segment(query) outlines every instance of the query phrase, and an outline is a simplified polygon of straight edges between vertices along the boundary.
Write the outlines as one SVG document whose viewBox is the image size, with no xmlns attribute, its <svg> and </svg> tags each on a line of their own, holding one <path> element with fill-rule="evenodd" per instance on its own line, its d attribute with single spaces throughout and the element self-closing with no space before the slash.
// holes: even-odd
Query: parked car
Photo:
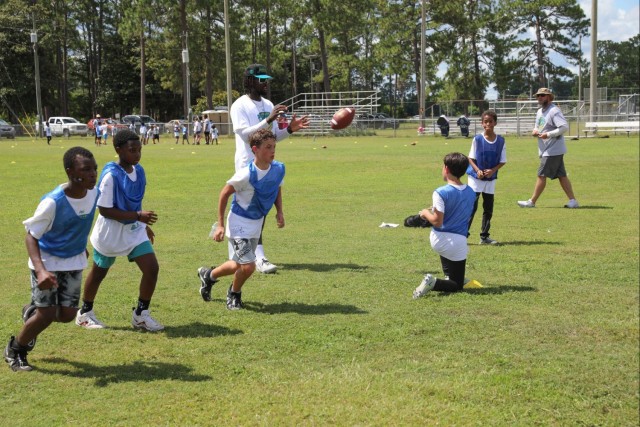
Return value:
<svg viewBox="0 0 640 427">
<path fill-rule="evenodd" d="M 137 130 L 143 122 L 148 128 L 152 125 L 156 125 L 160 127 L 161 133 L 164 129 L 164 124 L 156 122 L 153 118 L 147 115 L 126 115 L 121 119 L 122 123 L 128 127 L 133 122 Z"/>
<path fill-rule="evenodd" d="M 173 133 L 173 129 L 175 121 L 179 122 L 180 126 L 180 132 L 182 132 L 182 125 L 186 124 L 189 122 L 187 120 L 181 119 L 173 119 L 163 125 L 166 132 L 167 133 Z"/>
<path fill-rule="evenodd" d="M 398 128 L 400 123 L 399 120 L 390 117 L 383 113 L 376 113 L 372 114 L 366 114 L 360 115 L 356 118 L 364 125 L 378 129 L 385 129 L 389 128 L 396 129 Z"/>
<path fill-rule="evenodd" d="M 10 139 L 14 139 L 16 134 L 16 131 L 14 127 L 5 121 L 1 119 L 0 120 L 0 138 L 2 137 L 6 137 Z"/>
<path fill-rule="evenodd" d="M 71 135 L 80 135 L 84 136 L 87 135 L 87 125 L 86 125 L 71 117 L 51 117 L 47 120 L 53 136 L 63 136 L 68 137 Z M 36 132 L 39 132 L 40 127 L 40 123 L 36 122 Z"/>
<path fill-rule="evenodd" d="M 117 130 L 122 129 L 127 129 L 128 125 L 123 124 L 114 119 L 110 118 L 103 118 L 101 117 L 97 119 L 103 124 L 106 120 L 108 130 L 110 134 L 113 133 L 113 128 Z M 95 134 L 95 130 L 93 124 L 95 118 L 93 118 L 87 122 L 87 136 L 91 136 Z"/>
</svg>

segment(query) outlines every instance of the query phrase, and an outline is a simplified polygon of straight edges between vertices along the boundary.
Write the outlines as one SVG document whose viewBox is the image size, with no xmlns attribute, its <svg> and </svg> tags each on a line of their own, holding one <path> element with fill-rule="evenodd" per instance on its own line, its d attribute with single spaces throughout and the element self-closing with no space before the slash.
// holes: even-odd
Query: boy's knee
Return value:
<svg viewBox="0 0 640 427">
<path fill-rule="evenodd" d="M 252 263 L 239 265 L 239 268 L 245 276 L 249 276 L 255 272 L 256 266 L 255 262 Z"/>
<path fill-rule="evenodd" d="M 57 322 L 64 323 L 68 323 L 74 321 L 76 316 L 77 310 L 77 308 L 67 307 L 61 307 L 58 313 L 57 318 Z"/>
</svg>

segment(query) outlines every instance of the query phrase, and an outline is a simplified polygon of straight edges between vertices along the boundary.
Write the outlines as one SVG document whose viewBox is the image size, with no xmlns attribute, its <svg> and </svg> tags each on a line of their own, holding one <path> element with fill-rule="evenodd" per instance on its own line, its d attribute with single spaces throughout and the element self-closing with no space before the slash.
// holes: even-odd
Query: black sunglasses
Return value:
<svg viewBox="0 0 640 427">
<path fill-rule="evenodd" d="M 540 97 L 544 97 L 548 95 L 544 94 L 537 94 L 536 97 L 538 97 L 539 98 Z"/>
</svg>

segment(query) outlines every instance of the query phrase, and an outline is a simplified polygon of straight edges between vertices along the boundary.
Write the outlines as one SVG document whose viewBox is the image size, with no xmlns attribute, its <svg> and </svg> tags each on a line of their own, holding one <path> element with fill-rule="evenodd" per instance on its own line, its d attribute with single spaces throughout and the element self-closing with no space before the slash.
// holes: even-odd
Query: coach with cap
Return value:
<svg viewBox="0 0 640 427">
<path fill-rule="evenodd" d="M 540 163 L 537 173 L 537 179 L 531 199 L 524 201 L 518 201 L 519 206 L 525 208 L 534 208 L 538 199 L 546 187 L 546 178 L 557 179 L 569 200 L 564 206 L 568 208 L 578 208 L 579 204 L 575 198 L 570 180 L 567 175 L 563 159 L 564 155 L 567 151 L 565 140 L 563 135 L 569 130 L 569 126 L 559 107 L 553 103 L 554 95 L 549 88 L 540 88 L 535 95 L 540 108 L 537 112 L 535 126 L 531 135 L 537 138 Z"/>
<path fill-rule="evenodd" d="M 298 117 L 294 114 L 286 129 L 279 129 L 277 122 L 278 116 L 287 112 L 287 107 L 283 105 L 274 105 L 266 97 L 269 81 L 273 78 L 268 74 L 266 66 L 259 64 L 253 64 L 244 69 L 244 82 L 245 94 L 237 99 L 231 106 L 230 114 L 236 141 L 235 162 L 235 168 L 237 172 L 254 160 L 254 155 L 249 145 L 249 137 L 259 129 L 266 128 L 272 130 L 278 142 L 286 138 L 291 134 L 301 129 L 307 128 L 309 124 L 309 116 Z M 264 252 L 261 235 L 256 251 L 256 268 L 263 273 L 274 273 L 278 267 L 269 262 Z"/>
</svg>

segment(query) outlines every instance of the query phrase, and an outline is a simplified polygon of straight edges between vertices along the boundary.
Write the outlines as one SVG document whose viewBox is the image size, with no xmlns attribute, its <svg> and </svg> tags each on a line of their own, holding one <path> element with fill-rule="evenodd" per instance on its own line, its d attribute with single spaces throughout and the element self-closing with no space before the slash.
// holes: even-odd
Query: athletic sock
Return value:
<svg viewBox="0 0 640 427">
<path fill-rule="evenodd" d="M 258 244 L 255 251 L 256 259 L 258 260 L 265 259 L 266 257 L 264 252 L 264 248 L 262 244 Z"/>
<path fill-rule="evenodd" d="M 138 299 L 138 303 L 137 307 L 135 311 L 136 315 L 140 315 L 142 311 L 147 310 L 149 309 L 150 301 L 151 300 L 146 300 Z"/>
<path fill-rule="evenodd" d="M 84 314 L 92 310 L 93 308 L 93 301 L 90 302 L 88 301 L 83 300 L 83 304 L 80 311 L 80 314 Z"/>
</svg>

